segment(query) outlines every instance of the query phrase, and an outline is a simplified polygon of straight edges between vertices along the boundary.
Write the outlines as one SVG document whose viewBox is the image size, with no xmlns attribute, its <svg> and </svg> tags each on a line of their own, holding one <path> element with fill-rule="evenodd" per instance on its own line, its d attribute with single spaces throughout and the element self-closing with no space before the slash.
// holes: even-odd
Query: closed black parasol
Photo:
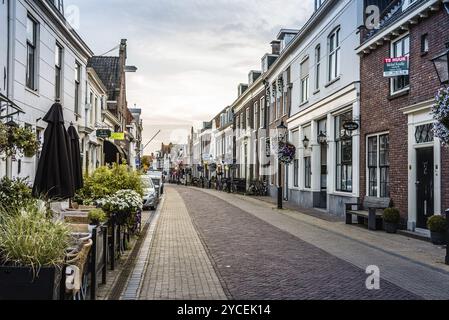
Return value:
<svg viewBox="0 0 449 320">
<path fill-rule="evenodd" d="M 79 136 L 74 126 L 70 125 L 68 129 L 68 134 L 70 141 L 71 159 L 74 185 L 75 191 L 79 190 L 79 189 L 83 188 L 83 179 L 82 168 L 80 148 Z"/>
<path fill-rule="evenodd" d="M 70 145 L 69 137 L 64 125 L 63 113 L 61 104 L 55 103 L 47 114 L 43 119 L 48 125 L 44 135 L 44 142 L 39 162 L 33 189 L 33 195 L 37 197 L 44 197 L 54 200 L 64 200 L 73 197 L 75 192 L 71 158 Z"/>
</svg>

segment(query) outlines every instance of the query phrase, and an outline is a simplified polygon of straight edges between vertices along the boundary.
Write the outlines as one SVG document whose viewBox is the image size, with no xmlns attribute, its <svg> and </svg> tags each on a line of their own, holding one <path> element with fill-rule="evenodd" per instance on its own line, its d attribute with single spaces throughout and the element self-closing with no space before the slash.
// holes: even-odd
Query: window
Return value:
<svg viewBox="0 0 449 320">
<path fill-rule="evenodd" d="M 321 6 L 324 2 L 326 0 L 315 0 L 315 11 L 317 11 Z"/>
<path fill-rule="evenodd" d="M 293 168 L 293 183 L 294 187 L 299 187 L 299 159 L 296 158 L 294 161 Z M 297 130 L 292 132 L 292 136 L 291 137 L 293 145 L 297 146 L 299 142 L 299 130 Z"/>
<path fill-rule="evenodd" d="M 307 57 L 301 64 L 300 68 L 301 70 L 301 103 L 304 103 L 308 101 L 309 97 L 309 60 Z"/>
<path fill-rule="evenodd" d="M 392 48 L 391 55 L 393 58 L 398 57 L 402 57 L 406 56 L 409 57 L 410 47 L 410 38 L 408 35 L 392 43 Z M 391 79 L 391 87 L 392 94 L 405 90 L 409 89 L 409 76 L 399 76 Z"/>
<path fill-rule="evenodd" d="M 305 178 L 305 188 L 310 189 L 311 187 L 312 170 L 311 169 L 311 157 L 305 157 L 304 160 Z"/>
<path fill-rule="evenodd" d="M 315 49 L 315 90 L 319 90 L 320 86 L 320 67 L 321 48 L 319 44 Z"/>
<path fill-rule="evenodd" d="M 328 81 L 331 81 L 335 79 L 339 76 L 340 70 L 339 62 L 340 60 L 340 29 L 338 28 L 330 35 L 328 40 L 329 44 L 328 67 Z"/>
<path fill-rule="evenodd" d="M 90 92 L 89 102 L 90 106 L 90 123 L 93 124 L 94 116 L 94 96 L 92 92 Z"/>
<path fill-rule="evenodd" d="M 368 169 L 368 194 L 372 197 L 380 197 L 385 198 L 390 196 L 390 188 L 389 165 L 389 134 L 385 134 L 368 137 L 368 157 L 367 161 Z"/>
<path fill-rule="evenodd" d="M 240 116 L 240 129 L 243 130 L 245 129 L 244 124 L 244 112 L 242 112 Z"/>
<path fill-rule="evenodd" d="M 36 21 L 32 17 L 28 16 L 27 19 L 27 24 L 26 28 L 27 36 L 27 54 L 26 77 L 26 86 L 33 91 L 37 91 L 36 79 L 37 73 L 36 67 L 37 65 L 37 30 L 38 26 Z"/>
<path fill-rule="evenodd" d="M 335 134 L 336 140 L 336 163 L 336 190 L 344 192 L 352 192 L 352 173 L 353 175 L 352 166 L 352 148 L 353 140 L 352 136 L 350 132 L 344 129 L 344 124 L 349 121 L 352 121 L 352 111 L 351 111 L 344 114 L 340 115 L 335 118 L 335 126 L 336 130 Z"/>
<path fill-rule="evenodd" d="M 76 62 L 75 65 L 75 105 L 74 103 L 75 109 L 75 114 L 80 114 L 80 97 L 81 91 L 80 93 L 81 74 L 81 66 L 80 64 Z"/>
<path fill-rule="evenodd" d="M 424 54 L 428 53 L 429 51 L 429 43 L 428 34 L 425 34 L 421 36 L 421 53 Z"/>
<path fill-rule="evenodd" d="M 258 127 L 258 123 L 259 111 L 259 105 L 257 101 L 254 105 L 254 111 L 253 128 L 255 131 Z"/>
<path fill-rule="evenodd" d="M 284 82 L 283 95 L 283 114 L 284 116 L 287 115 L 288 110 L 288 90 L 289 86 L 287 85 L 286 85 L 288 81 L 287 72 L 285 72 L 283 77 L 284 79 L 283 84 Z"/>
<path fill-rule="evenodd" d="M 250 110 L 249 106 L 246 110 L 246 125 L 245 129 L 249 131 L 251 128 L 251 120 L 250 122 L 251 118 Z"/>
<path fill-rule="evenodd" d="M 260 101 L 260 127 L 261 129 L 265 127 L 265 97 L 262 97 Z"/>
<path fill-rule="evenodd" d="M 55 99 L 61 99 L 62 79 L 62 59 L 63 51 L 62 47 L 58 44 L 56 44 L 55 49 Z"/>
</svg>

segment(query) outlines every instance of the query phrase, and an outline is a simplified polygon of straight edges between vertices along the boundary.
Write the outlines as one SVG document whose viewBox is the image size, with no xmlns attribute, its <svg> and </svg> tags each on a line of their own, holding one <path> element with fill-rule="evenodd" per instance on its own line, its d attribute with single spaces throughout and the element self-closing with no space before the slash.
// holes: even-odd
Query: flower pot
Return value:
<svg viewBox="0 0 449 320">
<path fill-rule="evenodd" d="M 385 222 L 384 223 L 384 228 L 387 233 L 392 234 L 396 234 L 398 229 L 398 225 L 397 223 Z"/>
<path fill-rule="evenodd" d="M 42 268 L 39 271 L 37 276 L 35 277 L 32 270 L 30 268 L 20 267 L 0 266 L 0 300 L 58 300 L 60 296 L 60 285 L 62 273 L 60 269 L 54 267 Z"/>
<path fill-rule="evenodd" d="M 445 233 L 435 232 L 431 232 L 431 242 L 435 245 L 442 245 L 446 244 L 446 235 Z"/>
</svg>

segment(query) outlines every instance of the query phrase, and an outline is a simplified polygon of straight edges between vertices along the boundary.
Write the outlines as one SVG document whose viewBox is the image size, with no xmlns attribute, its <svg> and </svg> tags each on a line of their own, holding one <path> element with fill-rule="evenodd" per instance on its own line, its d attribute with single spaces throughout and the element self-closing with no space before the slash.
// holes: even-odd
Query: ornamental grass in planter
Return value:
<svg viewBox="0 0 449 320">
<path fill-rule="evenodd" d="M 70 232 L 68 226 L 64 223 L 47 218 L 45 207 L 30 206 L 25 209 L 16 209 L 2 210 L 0 224 L 0 300 L 48 300 L 59 299 L 59 288 L 65 256 L 65 251 L 70 243 Z"/>
<path fill-rule="evenodd" d="M 384 228 L 387 233 L 393 234 L 397 233 L 398 228 L 400 221 L 400 213 L 398 209 L 394 208 L 388 208 L 384 210 L 383 214 Z"/>
<path fill-rule="evenodd" d="M 431 240 L 433 244 L 438 245 L 442 245 L 446 244 L 447 240 L 447 231 L 448 225 L 445 217 L 444 217 L 440 215 L 437 215 L 430 217 L 427 222 L 427 226 L 431 233 Z"/>
</svg>

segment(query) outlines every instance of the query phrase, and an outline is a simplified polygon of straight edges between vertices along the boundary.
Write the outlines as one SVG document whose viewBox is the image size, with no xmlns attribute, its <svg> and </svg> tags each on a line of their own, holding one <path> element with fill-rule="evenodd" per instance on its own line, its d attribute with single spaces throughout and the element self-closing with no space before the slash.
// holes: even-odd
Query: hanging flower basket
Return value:
<svg viewBox="0 0 449 320">
<path fill-rule="evenodd" d="M 279 144 L 278 155 L 279 161 L 285 164 L 290 164 L 295 160 L 296 152 L 296 147 L 290 143 L 281 143 Z"/>
<path fill-rule="evenodd" d="M 438 92 L 436 96 L 436 100 L 434 105 L 432 109 L 433 117 L 437 121 L 434 127 L 434 135 L 440 139 L 444 144 L 449 145 L 449 87 L 441 88 Z"/>
</svg>

